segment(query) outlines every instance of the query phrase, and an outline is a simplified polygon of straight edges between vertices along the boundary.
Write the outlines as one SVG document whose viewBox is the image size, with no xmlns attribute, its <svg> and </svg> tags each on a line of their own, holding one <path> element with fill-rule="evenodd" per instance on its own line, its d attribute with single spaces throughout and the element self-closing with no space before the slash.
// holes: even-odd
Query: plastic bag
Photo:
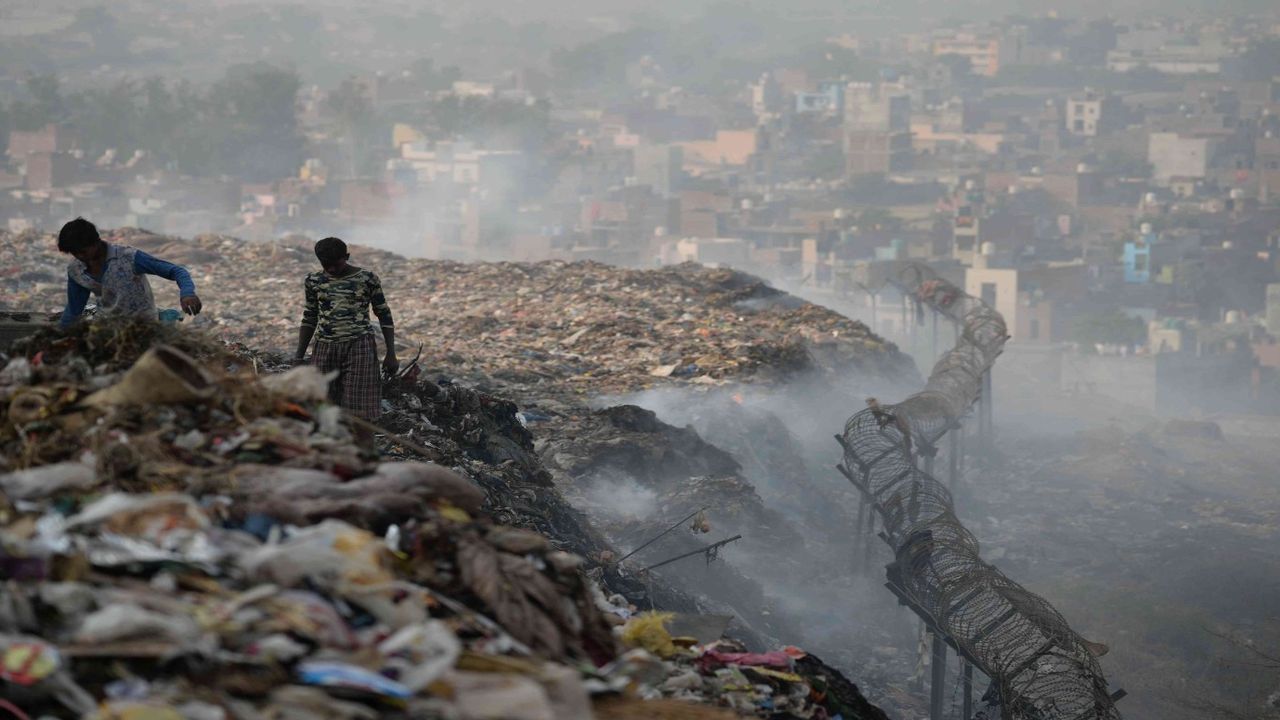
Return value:
<svg viewBox="0 0 1280 720">
<path fill-rule="evenodd" d="M 212 396 L 218 388 L 211 375 L 191 357 L 173 347 L 161 345 L 149 350 L 130 368 L 119 382 L 86 398 L 83 404 L 101 408 L 118 405 L 186 403 L 206 399 Z"/>
<path fill-rule="evenodd" d="M 267 390 L 294 400 L 305 402 L 324 402 L 328 397 L 329 384 L 337 377 L 338 372 L 322 373 L 315 367 L 307 365 L 293 368 L 282 374 L 263 376 L 260 381 Z"/>
<path fill-rule="evenodd" d="M 359 666 L 337 662 L 314 661 L 301 663 L 297 669 L 297 676 L 300 682 L 321 687 L 361 691 L 376 695 L 402 699 L 413 696 L 413 692 L 402 684 Z"/>
<path fill-rule="evenodd" d="M 25 385 L 31 382 L 33 375 L 33 370 L 30 364 L 25 358 L 19 357 L 10 360 L 0 372 L 0 385 Z"/>
<path fill-rule="evenodd" d="M 284 587 L 295 587 L 306 580 L 363 608 L 379 620 L 395 629 L 426 621 L 426 592 L 409 583 L 395 581 L 389 569 L 390 554 L 381 538 L 339 520 L 330 519 L 299 531 L 282 543 L 263 546 L 241 555 L 239 563 L 250 576 L 260 581 L 275 583 Z"/>
<path fill-rule="evenodd" d="M 0 475 L 0 490 L 12 500 L 40 500 L 67 490 L 86 490 L 98 484 L 94 467 L 78 462 L 63 462 Z"/>
<path fill-rule="evenodd" d="M 170 616 L 144 609 L 135 605 L 112 604 L 85 617 L 75 635 L 76 642 L 93 643 L 107 643 L 125 640 L 148 639 L 162 639 L 185 645 L 192 643 L 200 637 L 201 629 L 190 617 L 176 615 Z"/>
<path fill-rule="evenodd" d="M 386 666 L 397 670 L 401 682 L 412 691 L 418 692 L 425 688 L 453 667 L 461 652 L 461 644 L 448 625 L 438 620 L 432 620 L 403 628 L 382 642 L 377 649 L 389 657 Z"/>
</svg>

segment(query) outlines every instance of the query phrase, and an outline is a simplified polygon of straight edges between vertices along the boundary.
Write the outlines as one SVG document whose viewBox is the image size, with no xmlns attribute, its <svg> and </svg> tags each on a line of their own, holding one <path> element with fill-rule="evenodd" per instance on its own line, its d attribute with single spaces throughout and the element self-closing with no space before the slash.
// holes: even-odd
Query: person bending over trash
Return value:
<svg viewBox="0 0 1280 720">
<path fill-rule="evenodd" d="M 370 271 L 349 264 L 350 257 L 346 244 L 338 238 L 328 237 L 316 242 L 315 252 L 323 270 L 307 275 L 304 283 L 305 305 L 295 362 L 302 363 L 314 337 L 316 343 L 311 362 L 322 373 L 337 371 L 339 375 L 330 386 L 330 399 L 350 413 L 366 420 L 375 420 L 380 413 L 381 388 L 376 345 L 368 314 L 370 306 L 378 318 L 386 348 L 382 369 L 390 376 L 400 367 L 395 348 L 393 319 L 377 275 Z M 369 444 L 373 436 L 362 432 L 360 438 Z"/>
<path fill-rule="evenodd" d="M 98 296 L 98 314 L 106 316 L 126 316 L 158 318 L 157 308 L 147 275 L 154 275 L 175 282 L 179 289 L 182 310 L 193 317 L 201 311 L 202 305 L 190 275 L 185 268 L 156 258 L 138 249 L 102 240 L 94 224 L 80 216 L 62 226 L 57 241 L 58 250 L 75 258 L 68 264 L 67 302 L 60 321 L 60 327 L 66 328 L 80 318 L 91 295 Z"/>
</svg>

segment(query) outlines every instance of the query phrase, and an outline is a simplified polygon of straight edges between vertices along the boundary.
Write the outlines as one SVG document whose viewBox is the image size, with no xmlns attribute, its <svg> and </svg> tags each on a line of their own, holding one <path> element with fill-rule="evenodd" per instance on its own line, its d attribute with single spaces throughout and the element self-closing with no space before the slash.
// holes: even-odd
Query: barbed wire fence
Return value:
<svg viewBox="0 0 1280 720">
<path fill-rule="evenodd" d="M 932 631 L 991 679 L 999 694 L 1003 717 L 1030 720 L 1119 720 L 1115 702 L 1124 692 L 1111 694 L 1094 654 L 1099 647 L 1083 639 L 1051 605 L 981 559 L 978 541 L 956 517 L 951 491 L 929 473 L 939 440 L 958 427 L 961 417 L 980 399 L 986 374 L 1009 340 L 1004 319 L 998 312 L 920 264 L 909 264 L 899 273 L 897 284 L 918 302 L 953 321 L 960 331 L 957 343 L 937 360 L 924 390 L 892 406 L 871 405 L 849 418 L 839 439 L 844 449 L 843 471 L 870 506 L 869 521 L 878 518 L 884 530 L 879 535 L 893 550 L 894 560 L 887 566 L 888 586 L 925 621 Z M 935 683 L 941 682 L 942 668 L 934 674 Z"/>
</svg>

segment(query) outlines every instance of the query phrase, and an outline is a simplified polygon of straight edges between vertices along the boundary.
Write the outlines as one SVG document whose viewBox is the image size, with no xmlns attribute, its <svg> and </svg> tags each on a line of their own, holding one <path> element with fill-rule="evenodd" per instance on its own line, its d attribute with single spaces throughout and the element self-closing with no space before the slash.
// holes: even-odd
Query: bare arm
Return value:
<svg viewBox="0 0 1280 720">
<path fill-rule="evenodd" d="M 372 274 L 370 300 L 374 314 L 378 318 L 385 343 L 386 352 L 384 363 L 384 367 L 389 374 L 395 372 L 399 365 L 396 353 L 395 342 L 394 321 L 381 286 L 379 278 Z"/>
<path fill-rule="evenodd" d="M 299 331 L 298 346 L 294 358 L 300 361 L 305 358 L 306 352 L 312 341 L 315 331 L 315 327 L 310 325 L 302 324 Z"/>
<path fill-rule="evenodd" d="M 319 312 L 318 300 L 315 290 L 309 281 L 304 281 L 305 303 L 303 317 L 299 332 L 298 345 L 295 355 L 296 360 L 303 360 L 314 336 Z"/>
</svg>

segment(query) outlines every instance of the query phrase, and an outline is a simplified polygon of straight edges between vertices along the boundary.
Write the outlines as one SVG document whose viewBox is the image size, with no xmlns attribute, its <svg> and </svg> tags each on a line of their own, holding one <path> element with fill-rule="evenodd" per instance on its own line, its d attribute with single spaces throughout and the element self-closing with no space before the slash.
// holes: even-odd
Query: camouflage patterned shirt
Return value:
<svg viewBox="0 0 1280 720">
<path fill-rule="evenodd" d="M 305 303 L 302 325 L 316 328 L 316 339 L 321 342 L 337 342 L 356 339 L 372 332 L 367 310 L 372 307 L 383 328 L 393 328 L 393 318 L 384 296 L 379 277 L 371 271 L 361 269 L 340 279 L 332 277 L 322 271 L 309 274 L 304 281 Z"/>
</svg>

